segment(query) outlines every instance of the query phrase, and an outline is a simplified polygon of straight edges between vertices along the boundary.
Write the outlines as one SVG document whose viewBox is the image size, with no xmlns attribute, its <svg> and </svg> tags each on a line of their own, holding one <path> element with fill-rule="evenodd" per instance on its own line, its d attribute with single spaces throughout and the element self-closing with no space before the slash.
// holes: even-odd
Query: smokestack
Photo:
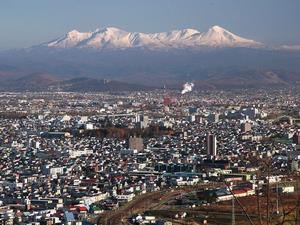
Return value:
<svg viewBox="0 0 300 225">
<path fill-rule="evenodd" d="M 188 83 L 188 82 L 184 84 L 183 87 L 183 91 L 182 89 L 181 94 L 185 94 L 192 91 L 192 90 L 194 86 L 194 84 L 192 83 Z"/>
</svg>

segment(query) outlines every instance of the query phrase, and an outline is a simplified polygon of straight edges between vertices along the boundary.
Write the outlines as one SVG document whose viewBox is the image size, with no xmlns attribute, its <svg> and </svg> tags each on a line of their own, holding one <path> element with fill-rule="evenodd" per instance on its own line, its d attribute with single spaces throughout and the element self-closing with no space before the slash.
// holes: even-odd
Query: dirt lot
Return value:
<svg viewBox="0 0 300 225">
<path fill-rule="evenodd" d="M 116 210 L 106 212 L 100 215 L 96 222 L 100 225 L 128 224 L 127 220 L 131 215 L 136 214 L 148 213 L 152 215 L 172 221 L 174 225 L 181 224 L 203 224 L 203 220 L 207 220 L 207 224 L 221 225 L 225 225 L 231 224 L 232 218 L 232 201 L 226 201 L 204 206 L 200 206 L 192 208 L 167 204 L 174 199 L 192 191 L 199 190 L 199 188 L 204 188 L 212 186 L 210 185 L 198 185 L 200 186 L 186 187 L 170 190 L 170 189 L 148 193 L 135 197 L 134 200 Z M 236 225 L 252 224 L 257 225 L 263 225 L 267 224 L 267 196 L 259 196 L 259 208 L 257 196 L 241 197 L 235 203 L 235 215 Z M 285 194 L 281 194 L 278 199 L 279 215 L 276 213 L 277 209 L 277 195 L 273 191 L 270 195 L 269 207 L 270 225 L 286 225 L 291 224 L 296 225 L 295 220 L 297 216 L 297 211 L 300 207 L 297 207 L 300 197 L 298 193 Z M 183 219 L 175 218 L 175 215 L 183 212 L 187 212 L 187 217 Z M 222 184 L 214 184 L 213 187 L 222 186 Z M 250 221 L 246 216 L 246 212 L 250 218 Z M 282 220 L 291 221 L 283 223 Z M 245 212 L 242 210 L 241 206 L 244 208 Z"/>
<path fill-rule="evenodd" d="M 96 222 L 100 225 L 104 225 L 127 224 L 127 218 L 131 215 L 141 213 L 143 213 L 148 210 L 154 210 L 154 209 L 158 210 L 164 208 L 164 204 L 170 200 L 182 194 L 197 190 L 200 188 L 204 188 L 215 187 L 222 184 L 200 184 L 202 185 L 195 186 L 183 187 L 175 189 L 169 189 L 148 193 L 140 195 L 134 198 L 134 200 L 116 210 L 106 212 L 100 215 Z"/>
<path fill-rule="evenodd" d="M 226 225 L 231 224 L 232 218 L 232 201 L 226 201 L 210 205 L 208 206 L 203 206 L 192 208 L 188 208 L 186 207 L 182 208 L 174 206 L 169 206 L 159 210 L 150 210 L 150 213 L 159 217 L 166 218 L 170 220 L 173 220 L 174 224 L 186 224 L 190 223 L 197 224 L 203 224 L 203 220 L 207 220 L 207 224 L 222 225 Z M 270 221 L 270 225 L 280 224 L 285 225 L 292 224 L 296 225 L 295 221 L 297 216 L 297 209 L 299 212 L 299 207 L 297 207 L 299 197 L 297 193 L 279 195 L 278 205 L 279 207 L 279 215 L 276 213 L 277 209 L 277 201 L 276 194 L 272 193 L 270 196 L 269 207 Z M 259 196 L 260 207 L 258 209 L 258 202 L 256 196 L 247 197 L 239 198 L 238 200 L 245 210 L 253 224 L 257 225 L 261 224 L 263 225 L 267 224 L 267 200 L 266 196 Z M 236 225 L 251 224 L 239 204 L 236 201 L 235 206 L 235 215 Z M 175 215 L 183 212 L 187 212 L 187 218 L 179 221 L 174 220 Z"/>
</svg>

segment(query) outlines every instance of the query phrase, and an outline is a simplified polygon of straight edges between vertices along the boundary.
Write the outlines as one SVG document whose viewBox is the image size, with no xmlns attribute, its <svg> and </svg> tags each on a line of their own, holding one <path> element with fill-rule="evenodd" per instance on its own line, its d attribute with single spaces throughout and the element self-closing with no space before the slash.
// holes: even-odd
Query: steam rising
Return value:
<svg viewBox="0 0 300 225">
<path fill-rule="evenodd" d="M 194 86 L 194 84 L 192 83 L 188 83 L 188 82 L 184 84 L 183 87 L 183 91 L 182 89 L 181 94 L 185 94 L 186 93 L 191 92 Z"/>
</svg>

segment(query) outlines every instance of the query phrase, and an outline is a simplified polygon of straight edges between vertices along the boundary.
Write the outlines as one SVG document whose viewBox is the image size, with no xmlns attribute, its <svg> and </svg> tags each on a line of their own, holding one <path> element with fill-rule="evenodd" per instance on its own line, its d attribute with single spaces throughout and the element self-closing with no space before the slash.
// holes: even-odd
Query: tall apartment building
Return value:
<svg viewBox="0 0 300 225">
<path fill-rule="evenodd" d="M 210 156 L 216 156 L 217 154 L 217 140 L 215 135 L 213 134 L 207 134 L 206 140 L 207 148 L 207 155 Z"/>
</svg>

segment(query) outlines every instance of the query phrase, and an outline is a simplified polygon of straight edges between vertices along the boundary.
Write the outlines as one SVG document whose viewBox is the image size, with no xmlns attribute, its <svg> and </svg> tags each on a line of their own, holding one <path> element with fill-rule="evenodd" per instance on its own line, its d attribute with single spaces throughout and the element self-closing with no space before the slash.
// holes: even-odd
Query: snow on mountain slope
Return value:
<svg viewBox="0 0 300 225">
<path fill-rule="evenodd" d="M 134 32 L 128 32 L 114 27 L 110 27 L 102 29 L 98 29 L 93 32 L 88 32 L 82 33 L 75 30 L 68 33 L 62 37 L 48 43 L 42 45 L 42 47 L 65 49 L 77 48 L 82 49 L 117 49 L 140 48 L 159 49 L 182 48 L 218 47 L 260 47 L 263 45 L 258 42 L 240 37 L 218 26 L 214 26 L 206 32 L 202 33 L 194 29 L 188 29 L 169 31 L 171 32 L 154 33 L 150 34 Z"/>
<path fill-rule="evenodd" d="M 240 46 L 249 47 L 254 46 L 258 47 L 260 45 L 258 42 L 240 37 L 230 32 L 219 26 L 214 26 L 211 28 L 205 33 L 200 36 L 198 40 L 201 45 L 216 46 L 231 46 L 229 47 Z"/>
<path fill-rule="evenodd" d="M 45 44 L 49 47 L 62 48 L 70 48 L 75 47 L 81 42 L 91 37 L 93 35 L 90 32 L 82 33 L 76 30 L 75 30 L 68 32 L 66 35 L 60 38 L 55 40 Z"/>
<path fill-rule="evenodd" d="M 81 43 L 79 47 L 96 48 L 100 49 L 105 47 L 106 48 L 127 48 L 131 47 L 131 42 L 130 44 L 129 37 L 130 33 L 113 27 L 109 27 L 102 30 L 97 30 L 97 31 L 93 33 L 92 37 L 88 39 L 83 43 Z"/>
</svg>

